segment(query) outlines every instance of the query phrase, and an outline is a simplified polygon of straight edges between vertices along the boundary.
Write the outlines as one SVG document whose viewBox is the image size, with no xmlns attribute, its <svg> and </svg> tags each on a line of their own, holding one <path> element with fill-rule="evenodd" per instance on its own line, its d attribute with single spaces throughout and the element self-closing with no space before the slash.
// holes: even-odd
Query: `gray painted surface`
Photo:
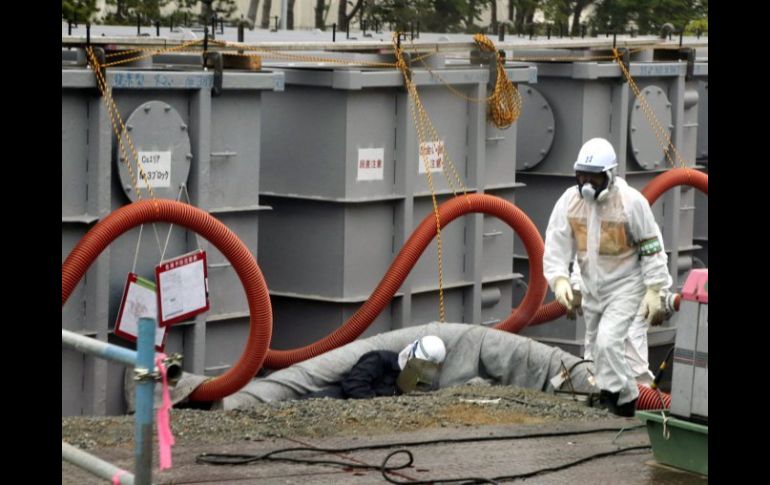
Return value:
<svg viewBox="0 0 770 485">
<path fill-rule="evenodd" d="M 592 137 L 604 137 L 612 142 L 618 155 L 619 173 L 634 187 L 640 190 L 654 177 L 670 166 L 639 102 L 627 83 L 622 82 L 620 68 L 612 63 L 584 63 L 538 64 L 538 90 L 553 109 L 556 126 L 553 143 L 543 161 L 518 173 L 518 180 L 527 185 L 517 192 L 517 202 L 544 235 L 554 202 L 574 181 L 573 163 L 582 143 Z M 685 81 L 684 63 L 660 62 L 631 62 L 630 71 L 641 91 L 647 93 L 648 103 L 683 158 L 691 164 L 694 160 L 699 106 L 693 83 Z M 651 207 L 663 234 L 676 289 L 692 266 L 692 253 L 698 247 L 693 244 L 695 219 L 694 188 L 672 189 Z M 553 323 L 524 329 L 523 333 L 559 346 L 571 352 L 582 353 L 584 329 L 582 320 L 570 321 L 563 317 Z M 517 305 L 523 296 L 528 275 L 528 264 L 520 242 L 516 237 L 514 271 L 524 274 L 523 282 L 514 285 L 513 302 Z M 534 128 L 526 128 L 529 117 L 520 119 L 519 152 L 524 148 L 524 133 Z M 543 125 L 542 113 L 531 117 L 535 125 Z M 550 291 L 546 301 L 551 301 L 553 297 Z M 669 321 L 664 326 L 671 327 L 675 322 Z M 541 137 L 533 138 L 542 145 Z"/>
<path fill-rule="evenodd" d="M 672 397 L 671 414 L 688 419 L 693 415 L 708 418 L 708 305 L 693 301 L 682 301 L 679 319 L 680 323 L 677 334 L 673 359 L 672 382 Z"/>
<path fill-rule="evenodd" d="M 553 109 L 548 101 L 535 87 L 527 86 L 520 91 L 522 99 L 522 111 L 521 118 L 528 121 L 518 125 L 522 142 L 517 145 L 517 170 L 526 170 L 534 167 L 542 161 L 547 155 L 552 146 L 555 132 L 555 124 Z"/>
<path fill-rule="evenodd" d="M 137 151 L 162 151 L 173 147 L 171 186 L 166 191 L 155 189 L 156 196 L 174 199 L 180 194 L 180 185 L 185 182 L 193 204 L 209 211 L 231 228 L 256 256 L 258 235 L 261 93 L 264 89 L 282 89 L 282 73 L 224 73 L 224 94 L 217 98 L 210 97 L 212 73 L 159 71 L 108 70 L 107 78 L 119 113 L 130 128 Z M 128 177 L 120 172 L 126 168 L 117 165 L 121 154 L 106 107 L 94 85 L 94 76 L 88 69 L 62 68 L 62 262 L 94 222 L 130 202 L 124 190 Z M 166 351 L 184 353 L 186 370 L 200 373 L 226 359 L 234 361 L 243 350 L 244 334 L 248 329 L 248 310 L 241 284 L 231 267 L 222 264 L 222 255 L 205 241 L 178 227 L 172 228 L 165 257 L 180 255 L 198 247 L 209 250 L 209 279 L 213 311 L 170 329 Z M 103 341 L 134 347 L 131 343 L 112 334 L 128 271 L 132 270 L 140 229 L 136 228 L 117 238 L 97 259 L 62 309 L 62 327 L 83 333 Z M 124 367 L 63 351 L 62 356 L 62 415 L 83 414 L 118 414 L 125 411 L 121 388 Z M 170 226 L 160 223 L 143 227 L 136 273 L 153 279 Z M 207 346 L 207 319 L 216 322 L 210 335 L 218 335 L 216 328 L 226 328 L 232 337 L 225 346 L 220 339 Z M 181 162 L 190 165 L 189 175 L 176 170 Z M 126 144 L 125 153 L 132 154 L 131 147 Z M 177 151 L 185 158 L 180 162 Z M 143 198 L 150 198 L 144 189 Z"/>
<path fill-rule="evenodd" d="M 149 100 L 169 104 L 187 126 L 193 158 L 187 183 L 193 204 L 211 212 L 237 234 L 257 257 L 271 292 L 274 320 L 272 348 L 287 349 L 309 344 L 333 332 L 367 299 L 414 228 L 433 211 L 426 175 L 418 172 L 418 139 L 401 74 L 392 70 L 326 68 L 318 69 L 289 68 L 279 72 L 225 73 L 223 95 L 211 97 L 211 72 L 119 71 L 107 73 L 120 113 L 125 117 Z M 548 108 L 532 114 L 530 103 L 523 106 L 524 114 L 509 130 L 498 130 L 487 121 L 486 104 L 468 101 L 450 93 L 436 76 L 418 67 L 412 72 L 424 105 L 465 187 L 515 201 L 543 233 L 555 200 L 574 180 L 572 165 L 582 142 L 596 135 L 608 138 L 617 148 L 621 175 L 639 189 L 661 171 L 642 169 L 634 157 L 633 149 L 655 153 L 654 139 L 636 136 L 629 128 L 635 99 L 615 64 L 588 62 L 528 65 L 507 69 L 523 94 L 527 82 L 538 82 L 537 89 Z M 88 70 L 77 68 L 62 71 L 62 259 L 97 219 L 128 203 L 115 168 L 117 148 L 106 111 Z M 494 326 L 507 316 L 526 290 L 528 267 L 523 246 L 504 222 L 492 217 L 474 214 L 453 222 L 442 231 L 443 278 L 447 320 Z M 199 247 L 208 250 L 211 312 L 170 328 L 166 351 L 184 353 L 186 371 L 213 376 L 226 371 L 240 355 L 248 335 L 248 311 L 242 287 L 232 268 L 213 246 L 177 227 L 171 232 L 167 257 Z M 62 314 L 62 326 L 118 344 L 111 331 L 138 239 L 138 228 L 115 241 L 73 293 Z M 670 63 L 632 63 L 632 72 L 641 88 L 657 86 L 671 103 L 672 136 L 684 158 L 692 161 L 701 142 L 698 130 L 704 126 L 701 91 L 695 104 L 692 94 L 703 85 L 685 81 L 682 66 Z M 63 414 L 116 414 L 125 409 L 120 394 L 123 366 L 103 365 L 62 352 Z M 432 242 L 393 300 L 363 336 L 438 319 L 436 244 Z M 707 237 L 707 223 L 693 190 L 683 189 L 664 197 L 652 207 L 672 256 L 672 267 L 681 277 L 692 264 L 693 234 Z M 489 69 L 455 65 L 434 70 L 466 96 L 482 100 L 488 96 Z M 582 351 L 582 322 L 559 320 L 524 332 L 577 353 Z M 152 226 L 144 227 L 137 273 L 150 276 L 161 252 Z M 374 148 L 383 149 L 383 176 L 359 181 L 359 150 Z M 432 173 L 439 203 L 452 195 L 450 185 L 441 173 Z M 534 151 L 543 160 L 520 172 L 523 153 Z M 169 225 L 155 224 L 162 245 Z M 665 117 L 665 103 L 656 108 Z"/>
<path fill-rule="evenodd" d="M 424 218 L 433 218 L 433 204 L 427 175 L 419 171 L 418 145 L 413 116 L 401 81 L 390 73 L 335 69 L 331 71 L 288 69 L 285 92 L 264 95 L 263 103 L 271 122 L 263 125 L 262 202 L 274 209 L 262 217 L 260 245 L 260 262 L 275 300 L 297 300 L 291 319 L 276 314 L 276 320 L 290 321 L 285 325 L 318 335 L 305 307 L 331 313 L 339 322 L 347 308 L 367 299 L 408 237 Z M 438 204 L 451 197 L 452 188 L 459 189 L 458 176 L 468 188 L 486 187 L 504 190 L 510 199 L 515 187 L 516 127 L 500 131 L 486 121 L 486 104 L 466 101 L 439 85 L 438 75 L 467 97 L 481 99 L 487 96 L 488 69 L 454 67 L 437 70 L 437 76 L 419 68 L 413 71 L 421 99 L 457 173 L 430 173 Z M 513 275 L 511 264 L 513 234 L 503 222 L 477 214 L 459 219 L 442 229 L 443 280 L 447 318 L 476 323 L 500 318 L 507 301 L 482 308 L 482 284 L 509 286 L 500 293 L 508 296 Z M 438 314 L 437 248 L 435 240 L 425 250 L 393 302 L 390 329 L 435 320 Z M 385 159 L 382 174 L 377 180 L 358 180 L 358 150 L 381 148 Z M 523 66 L 511 70 L 511 78 L 531 80 L 534 68 Z"/>
<path fill-rule="evenodd" d="M 118 149 L 116 165 L 121 185 L 126 196 L 133 202 L 139 199 L 135 189 L 151 191 L 156 198 L 175 199 L 181 185 L 186 184 L 189 175 L 192 156 L 187 124 L 171 105 L 157 101 L 148 101 L 136 108 L 124 121 L 129 138 L 123 134 L 121 141 L 134 168 L 130 169 L 122 150 Z M 133 157 L 137 157 L 141 164 L 137 164 Z"/>
</svg>

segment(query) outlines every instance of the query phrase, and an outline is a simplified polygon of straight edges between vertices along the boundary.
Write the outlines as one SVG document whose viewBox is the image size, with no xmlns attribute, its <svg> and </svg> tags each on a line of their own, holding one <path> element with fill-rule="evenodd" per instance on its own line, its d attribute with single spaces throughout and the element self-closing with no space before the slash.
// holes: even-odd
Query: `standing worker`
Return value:
<svg viewBox="0 0 770 485">
<path fill-rule="evenodd" d="M 642 194 L 616 175 L 617 157 L 611 144 L 603 138 L 593 138 L 582 145 L 574 166 L 578 185 L 568 188 L 557 202 L 551 215 L 546 233 L 543 263 L 544 275 L 559 302 L 570 311 L 575 303 L 568 266 L 576 254 L 581 278 L 582 304 L 586 326 L 586 355 L 594 360 L 596 371 L 596 383 L 600 393 L 598 405 L 620 416 L 633 416 L 638 392 L 635 379 L 641 371 L 626 358 L 626 340 L 634 323 L 634 339 L 643 338 L 646 355 L 646 329 L 649 324 L 660 325 L 665 314 L 661 299 L 662 291 L 669 288 L 671 284 L 661 233 L 655 221 L 649 204 Z M 645 354 L 638 359 L 646 364 Z M 642 348 L 638 343 L 631 350 Z"/>
</svg>

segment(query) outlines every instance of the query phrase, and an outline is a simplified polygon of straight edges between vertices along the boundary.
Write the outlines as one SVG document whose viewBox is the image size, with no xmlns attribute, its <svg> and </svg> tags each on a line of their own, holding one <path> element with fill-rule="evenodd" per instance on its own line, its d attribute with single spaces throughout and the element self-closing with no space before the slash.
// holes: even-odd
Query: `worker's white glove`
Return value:
<svg viewBox="0 0 770 485">
<path fill-rule="evenodd" d="M 555 280 L 554 287 L 554 293 L 557 301 L 569 310 L 572 310 L 573 302 L 573 294 L 569 280 L 565 277 L 561 276 Z"/>
<path fill-rule="evenodd" d="M 665 317 L 665 310 L 662 305 L 659 287 L 648 287 L 641 305 L 642 315 L 646 317 L 647 323 L 653 326 L 657 326 L 661 324 Z"/>
<path fill-rule="evenodd" d="M 566 315 L 568 320 L 576 320 L 577 316 L 583 316 L 582 301 L 582 293 L 578 286 L 573 289 L 572 308 L 567 310 Z"/>
</svg>

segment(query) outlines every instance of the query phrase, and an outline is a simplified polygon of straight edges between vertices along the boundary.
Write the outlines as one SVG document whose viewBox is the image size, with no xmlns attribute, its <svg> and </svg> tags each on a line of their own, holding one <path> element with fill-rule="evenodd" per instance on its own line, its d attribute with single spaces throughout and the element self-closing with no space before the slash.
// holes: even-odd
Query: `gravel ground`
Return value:
<svg viewBox="0 0 770 485">
<path fill-rule="evenodd" d="M 611 417 L 606 411 L 592 408 L 568 398 L 510 386 L 492 386 L 476 384 L 446 388 L 430 393 L 360 400 L 314 399 L 263 404 L 247 410 L 227 411 L 204 411 L 185 409 L 174 409 L 171 413 L 172 430 L 178 445 L 189 445 L 231 443 L 240 440 L 257 440 L 285 437 L 319 437 L 372 435 L 415 430 L 423 428 L 453 428 L 492 424 L 534 424 L 567 420 L 572 421 L 589 421 Z M 134 416 L 113 416 L 109 417 L 62 417 L 62 439 L 82 449 L 133 447 Z"/>
</svg>

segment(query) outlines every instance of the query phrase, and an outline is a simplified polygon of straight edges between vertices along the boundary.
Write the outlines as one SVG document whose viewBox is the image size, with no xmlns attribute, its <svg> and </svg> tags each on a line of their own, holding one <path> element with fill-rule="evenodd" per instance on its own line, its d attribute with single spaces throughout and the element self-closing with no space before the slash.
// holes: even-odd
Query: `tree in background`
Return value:
<svg viewBox="0 0 770 485">
<path fill-rule="evenodd" d="M 332 7 L 331 0 L 327 3 L 323 0 L 316 0 L 315 7 L 315 28 L 317 29 L 326 30 L 326 16 L 329 15 L 329 9 Z"/>
<path fill-rule="evenodd" d="M 337 26 L 341 29 L 347 29 L 350 22 L 361 9 L 363 5 L 363 0 L 355 0 L 355 4 L 353 1 L 340 0 L 338 6 Z M 349 14 L 347 12 L 347 8 L 348 4 L 352 5 L 353 7 Z"/>
<path fill-rule="evenodd" d="M 659 34 L 662 26 L 667 23 L 672 24 L 677 32 L 686 27 L 691 21 L 708 18 L 708 0 L 597 0 L 596 9 L 591 19 L 591 24 L 597 31 L 618 32 L 625 32 L 630 28 L 636 30 L 643 35 L 654 35 Z"/>
<path fill-rule="evenodd" d="M 665 23 L 673 24 L 676 32 L 684 31 L 689 35 L 708 32 L 708 0 L 506 0 L 504 12 L 499 12 L 496 0 L 339 0 L 336 21 L 340 29 L 355 21 L 372 25 L 385 26 L 404 31 L 419 23 L 420 31 L 473 33 L 490 29 L 489 33 L 495 33 L 502 17 L 506 17 L 513 33 L 527 34 L 534 25 L 535 12 L 541 12 L 546 21 L 555 25 L 557 30 L 577 37 L 581 32 L 580 17 L 589 6 L 596 6 L 588 20 L 594 34 L 608 32 L 624 33 L 632 29 L 643 35 L 658 34 Z M 193 20 L 208 24 L 214 13 L 218 19 L 232 20 L 237 11 L 236 0 L 105 0 L 109 7 L 101 20 L 105 23 L 120 25 L 134 25 L 139 14 L 144 24 L 157 20 L 172 20 L 176 25 Z M 86 21 L 93 18 L 98 11 L 97 0 L 62 0 L 62 17 L 71 20 Z M 315 0 L 315 27 L 325 30 L 332 0 Z M 274 0 L 263 0 L 260 26 L 265 29 L 271 27 L 270 11 Z M 246 17 L 255 25 L 261 0 L 250 0 Z M 287 28 L 294 29 L 294 0 L 288 0 Z M 488 11 L 492 18 L 489 26 L 478 25 L 483 13 Z M 160 10 L 170 5 L 175 7 L 171 13 L 163 16 Z M 543 27 L 535 29 L 540 36 Z"/>
<path fill-rule="evenodd" d="M 176 7 L 171 13 L 167 15 L 165 20 L 171 20 L 174 25 L 187 25 L 201 21 L 199 10 L 197 7 L 198 0 L 177 0 L 174 2 Z"/>
<path fill-rule="evenodd" d="M 99 10 L 96 6 L 96 0 L 62 0 L 62 18 L 72 21 L 79 22 L 89 22 L 92 18 Z"/>
<path fill-rule="evenodd" d="M 120 25 L 134 25 L 138 15 L 144 23 L 160 20 L 162 18 L 161 9 L 170 3 L 170 0 L 106 0 L 106 4 L 117 7 L 116 11 L 107 13 L 104 18 L 105 23 Z"/>
<path fill-rule="evenodd" d="M 481 16 L 487 7 L 496 2 L 493 0 L 466 0 L 466 5 L 465 9 L 466 13 L 465 30 L 470 33 L 475 33 L 486 29 L 477 27 L 474 22 L 477 20 L 481 20 Z"/>
<path fill-rule="evenodd" d="M 116 7 L 114 12 L 110 11 L 105 14 L 104 19 L 105 23 L 119 25 L 135 24 L 137 15 L 142 15 L 153 8 L 146 6 L 142 0 L 106 0 L 106 5 Z M 158 15 L 159 11 L 160 6 L 158 6 Z"/>
<path fill-rule="evenodd" d="M 294 30 L 294 12 L 295 0 L 288 0 L 287 5 L 287 19 L 286 26 L 288 30 Z"/>
<path fill-rule="evenodd" d="M 514 23 L 514 32 L 519 33 L 525 33 L 530 25 L 533 24 L 534 15 L 539 5 L 539 0 L 509 0 L 509 19 Z"/>
<path fill-rule="evenodd" d="M 246 16 L 246 19 L 250 21 L 252 26 L 256 25 L 256 18 L 259 4 L 259 0 L 250 0 Z"/>
<path fill-rule="evenodd" d="M 239 9 L 235 1 L 236 0 L 215 0 L 212 5 L 213 10 L 216 14 L 217 18 L 227 21 L 231 21 L 234 20 L 236 12 Z"/>
<path fill-rule="evenodd" d="M 264 0 L 262 11 L 262 17 L 260 25 L 262 29 L 268 29 L 270 24 L 270 15 L 272 0 Z"/>
<path fill-rule="evenodd" d="M 316 0 L 315 13 L 315 27 L 322 30 L 326 30 L 326 17 L 331 6 L 331 4 L 324 1 L 326 0 Z"/>
<path fill-rule="evenodd" d="M 552 22 L 563 32 L 568 35 L 577 36 L 581 35 L 580 28 L 580 18 L 584 10 L 590 5 L 596 2 L 596 0 L 541 0 L 538 7 L 543 11 L 545 19 Z M 571 19 L 571 27 L 569 23 Z"/>
<path fill-rule="evenodd" d="M 116 8 L 106 13 L 103 19 L 103 23 L 117 25 L 134 25 L 138 14 L 144 23 L 158 21 L 171 20 L 178 25 L 186 21 L 196 21 L 201 24 L 209 24 L 213 15 L 216 14 L 216 18 L 228 21 L 233 20 L 238 7 L 235 0 L 172 0 L 132 0 L 105 0 L 107 5 Z M 163 16 L 161 9 L 171 4 L 175 8 L 169 13 Z M 63 6 L 65 1 L 71 0 L 63 0 Z"/>
<path fill-rule="evenodd" d="M 382 25 L 389 25 L 396 30 L 406 31 L 413 25 L 419 22 L 421 32 L 464 32 L 468 27 L 473 25 L 474 20 L 479 18 L 484 7 L 490 0 L 477 0 L 473 2 L 466 0 L 380 0 L 369 3 L 363 16 Z"/>
<path fill-rule="evenodd" d="M 554 32 L 554 36 L 561 28 L 562 32 L 567 29 L 563 27 L 568 24 L 571 13 L 571 0 L 544 0 L 541 6 L 546 22 L 556 26 L 556 30 Z"/>
<path fill-rule="evenodd" d="M 580 22 L 580 18 L 584 9 L 595 2 L 597 0 L 575 0 L 572 4 L 572 24 L 570 32 L 571 36 L 577 36 L 581 35 L 580 28 L 581 24 Z"/>
<path fill-rule="evenodd" d="M 234 0 L 182 0 L 179 2 L 190 8 L 195 8 L 195 4 L 200 4 L 200 13 L 198 17 L 199 22 L 203 25 L 207 25 L 211 23 L 213 17 L 219 20 L 231 21 L 238 8 Z"/>
</svg>

